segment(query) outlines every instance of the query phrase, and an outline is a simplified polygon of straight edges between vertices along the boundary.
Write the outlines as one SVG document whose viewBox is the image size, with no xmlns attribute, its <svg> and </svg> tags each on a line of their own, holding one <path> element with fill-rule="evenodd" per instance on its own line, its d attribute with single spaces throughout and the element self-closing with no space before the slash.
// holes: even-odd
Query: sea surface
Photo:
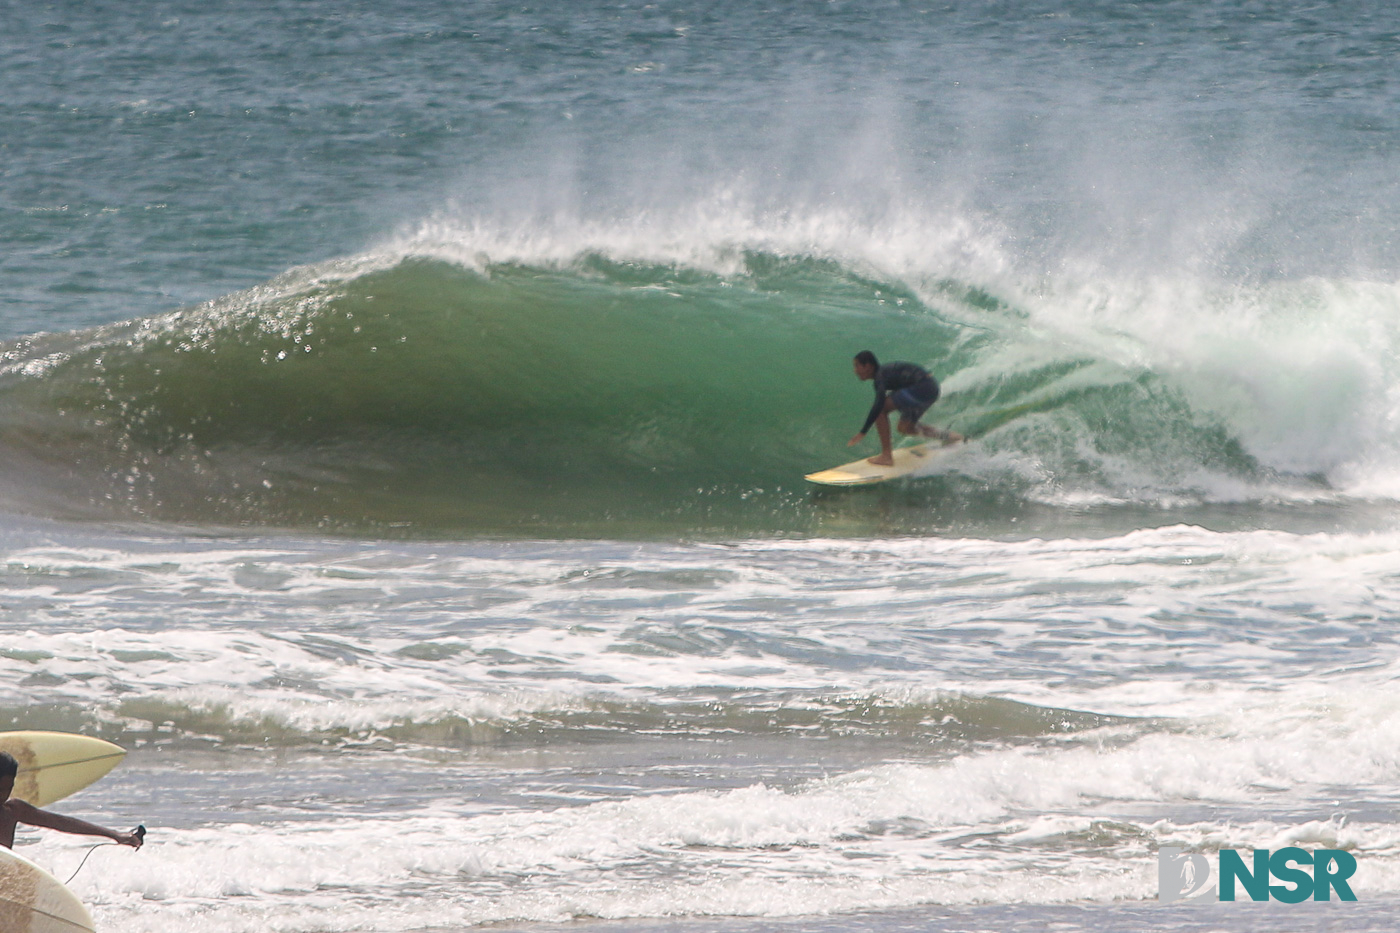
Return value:
<svg viewBox="0 0 1400 933">
<path fill-rule="evenodd" d="M 0 727 L 90 732 L 131 750 L 117 771 L 54 809 L 121 829 L 150 828 L 139 853 L 45 831 L 22 831 L 16 848 L 70 882 L 106 933 L 890 933 L 1394 930 L 1400 882 L 1400 8 L 1380 2 L 619 2 L 73 2 L 0 6 Z M 802 475 L 876 450 L 846 448 L 872 400 L 850 365 L 859 349 L 927 365 L 944 389 L 925 420 L 971 436 L 911 479 L 854 491 L 810 488 Z M 1158 904 L 1158 852 L 1289 847 L 1346 849 L 1357 861 L 1352 902 Z"/>
</svg>

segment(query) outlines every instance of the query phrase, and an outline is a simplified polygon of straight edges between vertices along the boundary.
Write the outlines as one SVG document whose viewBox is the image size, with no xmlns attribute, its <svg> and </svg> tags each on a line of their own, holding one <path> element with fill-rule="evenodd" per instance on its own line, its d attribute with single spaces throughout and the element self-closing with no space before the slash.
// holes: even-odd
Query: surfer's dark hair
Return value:
<svg viewBox="0 0 1400 933">
<path fill-rule="evenodd" d="M 878 369 L 879 365 L 878 360 L 871 350 L 863 350 L 855 355 L 854 360 L 863 366 L 872 367 Z"/>
<path fill-rule="evenodd" d="M 18 771 L 18 761 L 10 754 L 6 752 L 0 752 L 0 780 L 7 777 L 12 778 L 16 776 Z"/>
</svg>

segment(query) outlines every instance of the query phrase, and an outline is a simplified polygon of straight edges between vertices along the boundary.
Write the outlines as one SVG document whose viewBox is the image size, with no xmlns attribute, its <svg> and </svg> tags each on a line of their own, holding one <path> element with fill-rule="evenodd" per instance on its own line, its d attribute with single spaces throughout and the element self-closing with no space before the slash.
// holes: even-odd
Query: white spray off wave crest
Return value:
<svg viewBox="0 0 1400 933">
<path fill-rule="evenodd" d="M 1197 410 L 1216 413 L 1262 465 L 1284 473 L 1322 473 L 1342 491 L 1362 493 L 1362 467 L 1379 459 L 1392 459 L 1400 434 L 1400 287 L 1392 283 L 1320 279 L 1231 286 L 1161 277 L 1137 281 L 1090 279 L 1060 283 L 1029 303 L 1034 321 L 1122 365 L 1172 376 Z"/>
<path fill-rule="evenodd" d="M 455 205 L 404 228 L 376 248 L 378 254 L 396 258 L 419 257 L 436 259 L 484 272 L 493 264 L 518 264 L 564 269 L 592 255 L 617 262 L 670 266 L 728 277 L 745 275 L 747 253 L 834 261 L 874 275 L 916 282 L 929 276 L 998 279 L 1010 266 L 1001 246 L 1003 235 L 988 219 L 946 209 L 900 209 L 874 220 L 859 211 L 836 206 L 797 210 L 766 208 L 731 188 L 723 186 L 706 197 L 660 208 L 626 212 L 625 216 L 560 212 L 513 218 L 488 218 Z"/>
</svg>

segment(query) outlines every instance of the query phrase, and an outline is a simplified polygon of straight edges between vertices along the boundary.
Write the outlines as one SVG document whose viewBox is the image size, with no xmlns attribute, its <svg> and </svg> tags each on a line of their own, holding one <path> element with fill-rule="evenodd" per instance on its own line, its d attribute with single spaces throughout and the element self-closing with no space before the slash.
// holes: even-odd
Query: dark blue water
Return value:
<svg viewBox="0 0 1400 933">
<path fill-rule="evenodd" d="M 351 255 L 432 213 L 525 226 L 558 219 L 623 222 L 647 210 L 663 221 L 710 203 L 716 189 L 729 189 L 769 221 L 832 208 L 875 224 L 903 210 L 958 212 L 1016 238 L 1008 252 L 1031 267 L 1071 250 L 1168 271 L 1190 262 L 1256 276 L 1394 270 L 1395 85 L 1387 65 L 1397 38 L 1392 10 L 1366 3 L 1202 7 L 1196 4 L 778 4 L 755 10 L 748 4 L 410 4 L 389 12 L 370 4 L 144 4 L 139 12 L 97 4 L 20 5 L 8 11 L 3 85 L 5 334 L 70 329 L 168 309 L 260 283 L 294 265 Z"/>
</svg>

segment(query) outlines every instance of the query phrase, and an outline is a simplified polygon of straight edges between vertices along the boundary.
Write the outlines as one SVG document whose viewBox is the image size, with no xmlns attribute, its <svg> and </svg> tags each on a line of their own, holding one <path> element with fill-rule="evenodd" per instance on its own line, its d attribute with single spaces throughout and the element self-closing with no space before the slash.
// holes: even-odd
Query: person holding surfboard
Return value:
<svg viewBox="0 0 1400 933">
<path fill-rule="evenodd" d="M 53 813 L 11 796 L 18 772 L 18 762 L 10 753 L 0 752 L 0 815 L 0 845 L 12 849 L 16 827 L 19 823 L 80 835 L 102 836 L 124 845 L 139 849 L 143 843 L 144 832 L 121 833 L 82 820 Z"/>
<path fill-rule="evenodd" d="M 940 387 L 932 375 L 923 367 L 913 363 L 900 361 L 881 365 L 872 351 L 864 350 L 854 356 L 854 372 L 860 381 L 874 381 L 875 401 L 861 430 L 847 444 L 851 448 L 864 439 L 872 424 L 876 425 L 882 449 L 880 454 L 867 460 L 873 465 L 890 466 L 894 465 L 889 418 L 890 413 L 897 410 L 900 415 L 897 428 L 904 435 L 919 435 L 943 440 L 945 444 L 957 443 L 965 439 L 960 434 L 920 424 L 919 420 L 940 395 Z"/>
</svg>

